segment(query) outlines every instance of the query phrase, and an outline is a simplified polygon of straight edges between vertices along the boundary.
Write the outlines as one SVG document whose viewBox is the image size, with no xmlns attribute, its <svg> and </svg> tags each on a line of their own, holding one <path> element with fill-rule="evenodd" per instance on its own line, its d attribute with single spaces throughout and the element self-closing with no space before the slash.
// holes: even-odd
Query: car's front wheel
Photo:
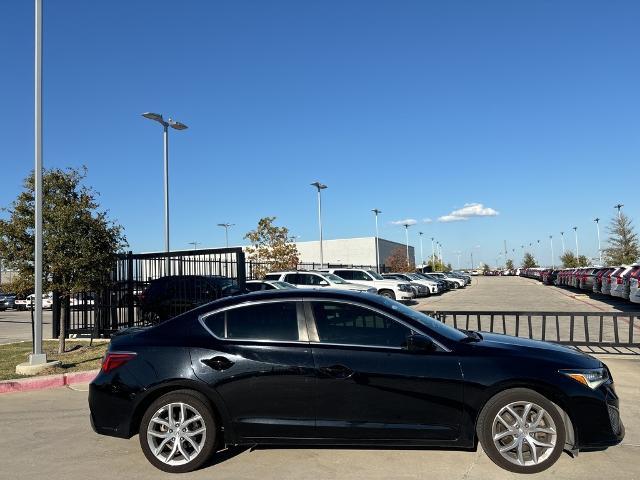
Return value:
<svg viewBox="0 0 640 480">
<path fill-rule="evenodd" d="M 213 414 L 205 399 L 199 393 L 188 390 L 180 390 L 163 395 L 151 404 L 146 411 L 142 419 L 139 432 L 140 443 L 143 451 L 149 462 L 159 469 L 171 473 L 184 473 L 200 468 L 211 456 L 215 450 L 217 429 Z"/>
<path fill-rule="evenodd" d="M 562 453 L 565 441 L 565 427 L 561 416 L 554 404 L 543 396 L 529 389 L 518 388 L 501 392 L 488 401 L 479 416 L 477 431 L 480 442 L 484 450 L 493 462 L 504 469 L 518 473 L 535 473 L 543 471 L 553 465 Z"/>
</svg>

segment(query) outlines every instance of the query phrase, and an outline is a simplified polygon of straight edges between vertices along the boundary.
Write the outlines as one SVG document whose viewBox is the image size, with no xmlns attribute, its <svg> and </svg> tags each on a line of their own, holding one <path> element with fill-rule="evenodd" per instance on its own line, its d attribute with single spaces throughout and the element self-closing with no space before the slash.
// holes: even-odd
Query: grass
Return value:
<svg viewBox="0 0 640 480">
<path fill-rule="evenodd" d="M 48 360 L 61 360 L 61 365 L 44 370 L 38 375 L 48 375 L 81 371 L 92 370 L 100 368 L 102 358 L 108 346 L 108 343 L 99 343 L 89 346 L 89 341 L 66 340 L 66 352 L 62 354 L 57 354 L 58 346 L 58 341 L 43 341 L 43 348 Z M 15 365 L 28 361 L 28 356 L 32 351 L 32 342 L 21 342 L 4 345 L 0 345 L 0 380 L 27 378 L 27 376 L 15 374 Z"/>
</svg>

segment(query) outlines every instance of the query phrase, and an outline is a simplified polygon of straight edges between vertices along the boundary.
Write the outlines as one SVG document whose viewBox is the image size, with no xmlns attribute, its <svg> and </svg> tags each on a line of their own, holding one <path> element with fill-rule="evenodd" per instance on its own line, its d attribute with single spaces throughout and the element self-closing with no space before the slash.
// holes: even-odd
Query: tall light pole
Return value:
<svg viewBox="0 0 640 480">
<path fill-rule="evenodd" d="M 189 244 L 194 246 L 194 251 L 197 250 L 197 245 L 198 247 L 199 242 L 195 241 L 191 242 L 189 242 Z"/>
<path fill-rule="evenodd" d="M 434 237 L 431 237 L 432 249 L 432 271 L 435 271 L 435 254 L 434 241 Z M 472 262 L 473 264 L 473 259 Z"/>
<path fill-rule="evenodd" d="M 565 247 L 564 236 L 564 232 L 562 231 L 560 232 L 561 236 L 562 247 L 562 251 L 563 257 L 565 254 Z"/>
<path fill-rule="evenodd" d="M 599 221 L 600 219 L 596 217 L 594 220 L 597 230 L 598 249 L 599 255 L 599 264 L 602 265 L 602 256 L 601 243 L 599 225 Z"/>
<path fill-rule="evenodd" d="M 551 235 L 549 235 L 551 250 L 551 261 L 552 269 L 555 269 L 554 249 L 553 244 L 553 236 Z"/>
<path fill-rule="evenodd" d="M 420 249 L 420 263 L 422 266 L 424 262 L 423 249 L 423 232 L 417 232 L 419 233 Z"/>
<path fill-rule="evenodd" d="M 228 229 L 236 224 L 226 223 L 220 223 L 216 225 L 222 227 L 225 229 L 225 245 L 227 249 L 229 247 L 228 234 Z"/>
<path fill-rule="evenodd" d="M 378 215 L 383 212 L 375 207 L 372 211 L 374 213 L 375 217 L 375 230 L 376 234 L 375 238 L 376 258 L 376 271 L 380 274 L 379 259 L 379 240 L 378 219 Z"/>
<path fill-rule="evenodd" d="M 403 226 L 405 227 L 406 245 L 406 254 L 407 266 L 410 266 L 409 251 L 409 244 L 408 227 L 412 225 L 408 223 L 404 223 Z"/>
<path fill-rule="evenodd" d="M 619 203 L 614 206 L 614 208 L 616 208 L 618 212 L 618 219 L 622 218 L 621 217 L 621 209 L 624 205 Z"/>
<path fill-rule="evenodd" d="M 146 112 L 141 115 L 146 118 L 157 122 L 161 124 L 163 128 L 164 172 L 164 229 L 166 262 L 166 270 L 165 275 L 170 275 L 170 260 L 169 256 L 170 246 L 169 221 L 169 141 L 168 128 L 170 127 L 176 130 L 184 130 L 188 128 L 185 124 L 175 121 L 170 118 L 166 122 L 161 114 L 149 112 Z"/>
<path fill-rule="evenodd" d="M 35 0 L 35 93 L 34 125 L 35 129 L 35 169 L 34 173 L 35 181 L 35 224 L 34 267 L 35 294 L 34 303 L 34 333 L 32 353 L 29 357 L 29 364 L 33 365 L 44 364 L 47 360 L 42 348 L 43 330 L 42 312 L 43 248 L 43 216 L 42 212 L 43 200 L 42 155 L 42 0 Z"/>
<path fill-rule="evenodd" d="M 323 249 L 323 240 L 322 221 L 321 190 L 326 189 L 328 186 L 318 181 L 315 182 L 310 185 L 317 188 L 318 210 L 319 237 L 320 253 L 320 260 L 321 268 L 324 264 Z"/>
<path fill-rule="evenodd" d="M 575 234 L 576 250 L 576 259 L 578 263 L 578 267 L 579 265 L 579 252 L 578 239 L 577 230 L 577 226 L 574 226 L 573 229 Z"/>
<path fill-rule="evenodd" d="M 442 268 L 444 271 L 444 261 L 443 254 L 442 245 L 439 241 L 437 244 L 438 246 L 440 262 Z"/>
</svg>

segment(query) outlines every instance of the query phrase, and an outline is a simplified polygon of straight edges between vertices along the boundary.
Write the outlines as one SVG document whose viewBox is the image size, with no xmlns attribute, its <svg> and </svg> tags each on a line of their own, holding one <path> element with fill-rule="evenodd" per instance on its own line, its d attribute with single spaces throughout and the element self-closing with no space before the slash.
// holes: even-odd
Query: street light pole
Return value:
<svg viewBox="0 0 640 480">
<path fill-rule="evenodd" d="M 227 249 L 229 247 L 228 236 L 228 230 L 230 227 L 235 225 L 236 224 L 226 223 L 220 223 L 216 225 L 225 228 L 225 245 Z"/>
<path fill-rule="evenodd" d="M 577 226 L 574 226 L 573 229 L 575 234 L 576 250 L 576 259 L 578 263 L 578 266 L 580 266 L 579 261 L 579 250 L 578 241 L 577 230 Z"/>
<path fill-rule="evenodd" d="M 419 233 L 420 247 L 420 263 L 422 266 L 424 262 L 423 249 L 423 232 L 417 232 Z"/>
<path fill-rule="evenodd" d="M 551 235 L 549 235 L 550 242 L 551 248 L 551 261 L 552 269 L 555 269 L 554 249 L 553 244 L 553 236 Z"/>
<path fill-rule="evenodd" d="M 320 250 L 320 264 L 322 268 L 324 264 L 323 249 L 323 242 L 322 219 L 321 194 L 321 190 L 326 189 L 327 186 L 318 181 L 315 182 L 310 185 L 317 187 L 318 209 L 319 238 Z"/>
<path fill-rule="evenodd" d="M 42 306 L 43 254 L 43 187 L 42 164 L 42 0 L 35 0 L 35 107 L 34 111 L 35 117 L 35 169 L 34 174 L 35 186 L 35 232 L 34 273 L 35 293 L 34 304 L 35 308 L 34 317 L 34 333 L 32 353 L 29 357 L 29 364 L 34 365 L 46 363 L 46 356 L 43 352 L 42 344 L 43 334 Z"/>
<path fill-rule="evenodd" d="M 189 242 L 189 244 L 194 246 L 194 251 L 197 250 L 197 245 L 200 243 L 196 241 L 192 241 L 194 242 Z"/>
<path fill-rule="evenodd" d="M 432 249 L 432 263 L 431 268 L 432 266 L 432 271 L 435 271 L 435 256 L 434 241 L 434 237 L 431 237 Z M 473 259 L 472 262 L 473 264 Z"/>
<path fill-rule="evenodd" d="M 597 230 L 598 249 L 599 255 L 599 262 L 601 266 L 602 264 L 602 256 L 601 243 L 599 225 L 599 221 L 600 219 L 596 217 L 594 220 Z"/>
<path fill-rule="evenodd" d="M 564 236 L 564 232 L 562 231 L 560 232 L 561 236 L 562 247 L 562 251 L 563 257 L 565 254 L 565 247 Z"/>
<path fill-rule="evenodd" d="M 410 266 L 409 251 L 409 246 L 408 227 L 411 225 L 407 223 L 406 223 L 402 225 L 405 227 L 406 245 L 406 254 L 407 266 Z"/>
<path fill-rule="evenodd" d="M 618 212 L 618 219 L 622 218 L 621 217 L 621 209 L 624 205 L 619 203 L 613 207 L 616 208 Z"/>
<path fill-rule="evenodd" d="M 163 127 L 163 141 L 164 185 L 164 238 L 166 258 L 166 270 L 165 275 L 171 275 L 171 267 L 169 255 L 170 250 L 169 203 L 169 141 L 168 126 L 176 130 L 184 130 L 188 128 L 185 124 L 175 121 L 169 118 L 166 122 L 161 114 L 150 112 L 146 112 L 141 115 L 146 118 L 160 123 Z"/>
<path fill-rule="evenodd" d="M 375 230 L 376 234 L 375 238 L 376 258 L 376 269 L 377 273 L 380 273 L 379 260 L 379 240 L 378 219 L 378 215 L 383 212 L 375 207 L 372 211 L 374 213 L 375 217 Z"/>
</svg>

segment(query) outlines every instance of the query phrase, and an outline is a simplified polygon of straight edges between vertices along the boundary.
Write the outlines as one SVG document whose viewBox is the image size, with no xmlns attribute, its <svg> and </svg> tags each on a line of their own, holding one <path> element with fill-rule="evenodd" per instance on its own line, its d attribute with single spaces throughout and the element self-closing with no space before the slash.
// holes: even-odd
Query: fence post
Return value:
<svg viewBox="0 0 640 480">
<path fill-rule="evenodd" d="M 133 327 L 134 323 L 134 296 L 133 273 L 133 254 L 131 250 L 127 254 L 127 323 L 128 327 Z"/>
<path fill-rule="evenodd" d="M 52 315 L 52 338 L 58 338 L 60 333 L 60 323 L 61 309 L 60 296 L 58 292 L 53 292 Z"/>
<path fill-rule="evenodd" d="M 246 273 L 245 256 L 244 252 L 241 250 L 236 253 L 237 275 L 237 279 L 239 289 L 244 289 L 246 285 Z"/>
</svg>

